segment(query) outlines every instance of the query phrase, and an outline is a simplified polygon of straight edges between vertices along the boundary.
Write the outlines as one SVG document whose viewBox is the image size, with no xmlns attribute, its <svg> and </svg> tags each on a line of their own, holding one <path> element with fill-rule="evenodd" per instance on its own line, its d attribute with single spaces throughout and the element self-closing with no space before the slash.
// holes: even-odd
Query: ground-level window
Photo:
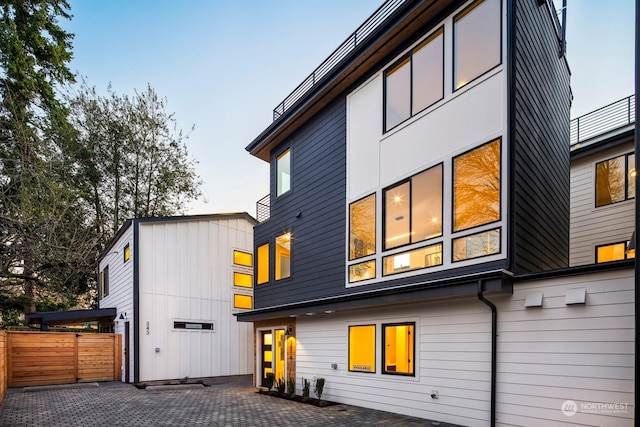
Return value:
<svg viewBox="0 0 640 427">
<path fill-rule="evenodd" d="M 415 323 L 401 323 L 397 324 L 382 324 L 382 348 L 383 374 L 415 375 Z"/>
<path fill-rule="evenodd" d="M 291 257 L 291 233 L 286 233 L 276 238 L 275 251 L 275 263 L 276 261 L 275 270 L 275 279 L 278 280 L 287 278 L 291 276 L 291 265 L 290 261 Z"/>
<path fill-rule="evenodd" d="M 258 247 L 257 252 L 257 284 L 263 284 L 269 282 L 269 243 L 266 243 Z"/>
<path fill-rule="evenodd" d="M 234 286 L 251 288 L 253 285 L 253 278 L 251 274 L 244 273 L 238 272 L 234 272 Z"/>
<path fill-rule="evenodd" d="M 236 265 L 251 267 L 253 266 L 252 259 L 252 254 L 250 253 L 245 252 L 237 250 L 233 250 L 233 263 Z"/>
<path fill-rule="evenodd" d="M 602 263 L 621 260 L 635 258 L 635 251 L 627 253 L 627 242 L 618 242 L 620 243 L 606 244 L 607 245 L 596 246 L 596 263 Z"/>
<path fill-rule="evenodd" d="M 455 232 L 494 222 L 500 220 L 501 186 L 501 139 L 496 139 L 458 156 L 453 159 L 453 231 Z"/>
<path fill-rule="evenodd" d="M 374 373 L 376 371 L 375 366 L 375 352 L 376 342 L 375 337 L 376 333 L 376 329 L 375 325 L 349 326 L 349 371 Z"/>
<path fill-rule="evenodd" d="M 635 198 L 635 178 L 636 174 L 635 163 L 635 155 L 631 153 L 625 155 L 619 156 L 596 164 L 596 207 L 603 206 L 630 199 Z"/>
<path fill-rule="evenodd" d="M 236 294 L 234 294 L 234 308 L 243 309 L 251 309 L 252 307 L 252 296 L 248 295 Z"/>
</svg>

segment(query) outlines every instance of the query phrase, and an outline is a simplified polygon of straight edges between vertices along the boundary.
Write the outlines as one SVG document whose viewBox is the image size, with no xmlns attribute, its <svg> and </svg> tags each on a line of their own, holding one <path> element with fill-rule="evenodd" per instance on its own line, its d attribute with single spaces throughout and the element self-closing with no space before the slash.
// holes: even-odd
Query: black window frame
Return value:
<svg viewBox="0 0 640 427">
<path fill-rule="evenodd" d="M 268 240 L 256 245 L 255 251 L 254 274 L 254 287 L 265 285 L 271 283 L 271 277 L 273 269 L 272 270 L 271 262 L 272 242 Z M 260 253 L 259 249 L 267 244 L 267 254 L 266 258 L 267 272 L 267 280 L 263 282 L 259 282 L 260 258 Z"/>
<path fill-rule="evenodd" d="M 123 249 L 123 263 L 125 263 L 130 260 L 130 254 L 131 256 L 130 249 L 130 245 L 128 242 Z"/>
<path fill-rule="evenodd" d="M 617 241 L 619 242 L 615 242 L 598 245 L 595 246 L 595 263 L 598 264 L 604 264 L 612 262 L 622 261 L 625 260 L 633 259 L 636 257 L 629 257 L 627 252 L 627 248 L 629 243 L 629 241 Z M 604 261 L 598 261 L 598 249 L 603 247 L 619 245 L 621 244 L 624 246 L 624 258 L 620 260 Z"/>
<path fill-rule="evenodd" d="M 410 236 L 409 242 L 401 245 L 395 246 L 391 248 L 387 248 L 386 239 L 386 221 L 387 217 L 386 200 L 386 192 L 404 184 L 409 183 L 409 232 L 413 231 L 413 202 L 412 179 L 417 176 L 436 167 L 440 166 L 440 174 L 441 186 L 440 191 L 441 195 L 440 220 L 444 223 L 444 207 L 445 203 L 444 182 L 444 162 L 439 162 L 404 179 L 382 189 L 382 207 L 381 234 L 382 252 L 398 249 L 412 245 L 423 243 L 427 246 L 429 246 L 425 243 L 442 237 L 444 233 L 444 228 L 442 224 L 440 234 L 424 240 L 412 241 Z"/>
<path fill-rule="evenodd" d="M 502 251 L 502 227 L 491 227 L 484 230 L 478 231 L 454 237 L 451 238 L 451 264 L 456 263 L 463 262 L 471 260 L 475 260 L 491 256 L 501 255 Z M 467 238 L 471 236 L 487 233 L 498 230 L 498 252 L 483 255 L 456 260 L 454 256 L 455 254 L 455 241 Z"/>
<path fill-rule="evenodd" d="M 416 356 L 417 351 L 416 346 L 416 322 L 395 322 L 391 323 L 385 323 L 381 324 L 381 339 L 382 343 L 381 348 L 381 374 L 386 375 L 394 375 L 408 377 L 415 377 L 417 369 Z M 413 373 L 406 373 L 394 371 L 390 371 L 386 369 L 385 363 L 386 339 L 385 327 L 394 327 L 397 326 L 413 326 L 412 348 L 413 352 L 412 356 L 413 358 Z"/>
<path fill-rule="evenodd" d="M 629 186 L 629 158 L 633 155 L 635 160 L 635 152 L 630 152 L 622 154 L 603 160 L 599 161 L 595 163 L 594 195 L 594 204 L 595 208 L 599 208 L 609 206 L 620 203 L 635 199 L 635 194 L 630 195 Z M 624 156 L 624 175 L 625 181 L 624 185 L 625 191 L 625 199 L 614 202 L 603 204 L 598 205 L 598 165 Z M 636 171 L 637 169 L 637 159 L 636 161 Z"/>
<path fill-rule="evenodd" d="M 454 16 L 452 22 L 452 67 L 451 71 L 452 79 L 452 93 L 463 89 L 473 82 L 481 78 L 490 72 L 503 64 L 503 38 L 502 36 L 504 24 L 503 19 L 503 6 L 501 0 L 494 0 L 499 2 L 499 14 L 500 26 L 499 30 L 500 38 L 499 36 L 500 45 L 499 62 L 485 71 L 458 88 L 456 88 L 456 21 L 457 21 L 469 13 L 478 6 L 478 5 L 487 0 L 475 0 L 461 11 Z"/>
<path fill-rule="evenodd" d="M 347 367 L 349 372 L 368 374 L 376 374 L 377 370 L 377 324 L 373 323 L 369 324 L 356 324 L 348 326 L 348 330 L 347 343 L 348 363 Z M 369 327 L 373 325 L 374 331 L 373 356 L 374 360 L 373 362 L 372 371 L 358 370 L 351 370 L 351 344 L 350 346 L 351 329 L 353 327 Z"/>
<path fill-rule="evenodd" d="M 373 192 L 358 199 L 349 203 L 348 208 L 348 228 L 349 226 L 348 234 L 349 242 L 348 240 L 347 258 L 349 262 L 363 259 L 370 256 L 375 256 L 377 252 L 377 193 Z M 374 210 L 373 214 L 374 228 L 374 252 L 371 254 L 359 256 L 355 256 L 351 259 L 351 242 L 351 206 L 364 200 L 373 196 L 374 200 Z"/>
<path fill-rule="evenodd" d="M 107 264 L 102 270 L 99 275 L 100 284 L 99 285 L 100 300 L 104 299 L 105 297 L 109 296 L 109 264 Z"/>
<path fill-rule="evenodd" d="M 431 31 L 427 36 L 408 52 L 384 70 L 383 75 L 383 120 L 382 133 L 384 134 L 394 129 L 421 112 L 429 108 L 444 99 L 444 92 L 445 85 L 444 81 L 445 67 L 445 53 L 446 49 L 445 42 L 445 29 L 444 24 Z M 440 98 L 428 105 L 418 111 L 413 111 L 413 56 L 414 52 L 425 46 L 440 36 L 442 41 L 442 82 L 441 86 L 442 90 Z M 399 122 L 392 127 L 387 128 L 387 76 L 389 71 L 393 70 L 399 65 L 408 59 L 409 69 L 409 116 L 405 119 Z"/>
</svg>

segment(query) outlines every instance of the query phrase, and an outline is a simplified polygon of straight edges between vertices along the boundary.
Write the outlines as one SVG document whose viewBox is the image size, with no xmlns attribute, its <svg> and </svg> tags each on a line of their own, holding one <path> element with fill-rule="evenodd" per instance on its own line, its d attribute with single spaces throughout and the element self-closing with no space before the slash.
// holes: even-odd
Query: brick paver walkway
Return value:
<svg viewBox="0 0 640 427">
<path fill-rule="evenodd" d="M 320 408 L 274 397 L 256 394 L 256 389 L 248 385 L 236 383 L 216 385 L 197 390 L 149 391 L 118 382 L 108 382 L 92 388 L 65 388 L 24 393 L 20 388 L 8 389 L 0 408 L 0 426 L 18 427 L 23 426 L 70 427 L 111 426 L 189 426 L 260 427 L 264 426 L 293 427 L 341 427 L 374 426 L 397 427 L 432 426 L 453 427 L 453 425 L 345 405 Z"/>
</svg>

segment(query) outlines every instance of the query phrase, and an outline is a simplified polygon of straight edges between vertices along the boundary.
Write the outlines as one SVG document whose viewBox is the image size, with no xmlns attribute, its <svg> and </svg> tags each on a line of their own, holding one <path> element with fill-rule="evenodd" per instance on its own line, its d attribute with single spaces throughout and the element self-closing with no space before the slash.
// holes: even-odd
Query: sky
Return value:
<svg viewBox="0 0 640 427">
<path fill-rule="evenodd" d="M 248 154 L 245 149 L 272 121 L 272 110 L 382 4 L 380 0 L 69 0 L 73 19 L 59 23 L 74 36 L 71 69 L 104 96 L 109 85 L 120 95 L 130 95 L 151 85 L 158 95 L 167 99 L 167 111 L 174 114 L 179 128 L 189 135 L 186 141 L 188 152 L 197 162 L 196 171 L 203 180 L 203 198 L 190 204 L 184 214 L 246 212 L 255 217 L 255 203 L 269 192 L 269 164 Z M 634 93 L 634 0 L 567 0 L 567 57 L 572 74 L 572 119 Z"/>
</svg>

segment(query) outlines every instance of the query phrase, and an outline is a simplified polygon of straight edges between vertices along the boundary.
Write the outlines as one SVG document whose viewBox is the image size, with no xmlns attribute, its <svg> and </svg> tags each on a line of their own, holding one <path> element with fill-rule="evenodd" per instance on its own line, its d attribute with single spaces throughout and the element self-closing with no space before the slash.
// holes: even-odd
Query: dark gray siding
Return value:
<svg viewBox="0 0 640 427">
<path fill-rule="evenodd" d="M 546 5 L 538 6 L 538 2 L 527 0 L 515 0 L 515 49 L 512 53 L 513 67 L 511 77 L 511 143 L 510 147 L 511 181 L 511 227 L 510 260 L 511 268 L 515 273 L 539 271 L 568 266 L 570 178 L 569 138 L 570 74 L 564 58 L 559 58 L 559 42 L 552 19 Z M 511 33 L 513 38 L 514 31 L 512 26 Z"/>
<path fill-rule="evenodd" d="M 281 146 L 272 152 L 272 157 L 278 154 L 288 145 L 291 149 L 292 179 L 290 192 L 275 199 L 275 161 L 271 161 L 271 216 L 269 220 L 255 227 L 254 238 L 257 246 L 268 241 L 271 245 L 270 274 L 273 279 L 274 263 L 273 245 L 276 236 L 288 231 L 292 231 L 291 264 L 292 273 L 290 278 L 255 286 L 255 309 L 336 294 L 344 290 L 345 246 L 346 152 L 346 97 L 341 97 L 308 122 Z M 295 217 L 300 211 L 300 218 Z"/>
</svg>

